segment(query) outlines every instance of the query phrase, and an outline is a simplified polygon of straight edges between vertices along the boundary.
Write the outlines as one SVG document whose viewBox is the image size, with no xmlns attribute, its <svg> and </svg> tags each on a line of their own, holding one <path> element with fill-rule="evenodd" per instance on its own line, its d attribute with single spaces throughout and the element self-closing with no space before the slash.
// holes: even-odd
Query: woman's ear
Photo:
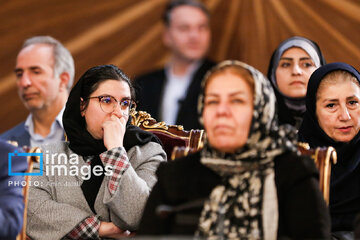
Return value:
<svg viewBox="0 0 360 240">
<path fill-rule="evenodd" d="M 85 112 L 86 102 L 82 99 L 84 98 L 80 98 L 80 113 L 83 118 L 85 114 Z"/>
</svg>

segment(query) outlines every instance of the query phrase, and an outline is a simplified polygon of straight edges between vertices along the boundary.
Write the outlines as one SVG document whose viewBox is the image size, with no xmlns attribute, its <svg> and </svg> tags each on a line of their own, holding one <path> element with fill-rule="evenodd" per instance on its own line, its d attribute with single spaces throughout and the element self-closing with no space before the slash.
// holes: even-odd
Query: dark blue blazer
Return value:
<svg viewBox="0 0 360 240">
<path fill-rule="evenodd" d="M 18 146 L 30 146 L 30 135 L 25 129 L 25 121 L 19 124 L 11 129 L 1 134 L 0 137 L 1 140 L 10 141 L 16 141 L 18 144 Z M 62 140 L 65 140 L 65 137 L 63 136 Z"/>
<path fill-rule="evenodd" d="M 4 141 L 0 140 L 0 239 L 15 239 L 17 234 L 20 232 L 23 222 L 23 214 L 24 208 L 22 191 L 21 182 L 25 179 L 21 176 L 9 176 L 8 167 L 8 153 L 13 153 L 16 149 L 19 153 L 21 150 L 9 144 Z M 27 164 L 26 157 L 21 157 L 11 157 L 11 172 L 24 172 L 27 168 Z"/>
<path fill-rule="evenodd" d="M 0 139 L 7 141 L 15 141 L 17 142 L 19 146 L 30 146 L 30 137 L 29 133 L 25 130 L 25 122 L 26 121 L 22 122 L 16 126 L 5 132 L 0 135 Z"/>
</svg>

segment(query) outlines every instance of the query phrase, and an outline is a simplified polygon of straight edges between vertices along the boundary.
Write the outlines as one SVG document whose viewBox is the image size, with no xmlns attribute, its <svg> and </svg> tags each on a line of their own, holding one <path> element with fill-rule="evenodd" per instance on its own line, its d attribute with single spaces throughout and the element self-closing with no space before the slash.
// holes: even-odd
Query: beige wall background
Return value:
<svg viewBox="0 0 360 240">
<path fill-rule="evenodd" d="M 81 74 L 91 66 L 110 63 L 118 65 L 132 78 L 137 75 L 163 65 L 169 54 L 161 41 L 162 24 L 161 17 L 167 0 L 10 0 L 0 0 L 0 108 L 0 133 L 24 120 L 28 113 L 18 98 L 13 71 L 17 53 L 24 39 L 36 35 L 50 35 L 60 40 L 73 54 L 76 67 L 76 81 Z M 328 62 L 341 61 L 346 62 L 360 69 L 360 0 L 203 0 L 210 10 L 211 14 L 212 43 L 209 55 L 213 60 L 236 59 L 249 63 L 266 74 L 271 54 L 280 42 L 289 37 L 298 35 L 310 38 L 319 44 Z"/>
</svg>

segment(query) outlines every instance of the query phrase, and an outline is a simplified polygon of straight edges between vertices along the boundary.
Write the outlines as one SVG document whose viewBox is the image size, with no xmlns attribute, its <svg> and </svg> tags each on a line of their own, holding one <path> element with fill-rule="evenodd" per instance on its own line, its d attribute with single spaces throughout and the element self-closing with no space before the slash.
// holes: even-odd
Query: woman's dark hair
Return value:
<svg viewBox="0 0 360 240">
<path fill-rule="evenodd" d="M 84 82 L 80 97 L 85 100 L 98 88 L 101 83 L 107 80 L 117 80 L 126 82 L 129 86 L 131 95 L 131 99 L 135 101 L 135 92 L 130 80 L 128 76 L 120 69 L 114 65 L 99 65 L 101 66 L 96 66 L 89 69 L 78 79 Z M 85 107 L 84 105 L 84 110 L 87 106 L 87 102 Z"/>
<path fill-rule="evenodd" d="M 194 7 L 199 9 L 209 18 L 210 18 L 210 14 L 208 10 L 202 2 L 197 0 L 170 0 L 167 6 L 166 7 L 163 17 L 163 20 L 166 26 L 169 26 L 171 21 L 171 16 L 173 9 L 174 9 L 181 6 L 189 6 Z"/>
</svg>

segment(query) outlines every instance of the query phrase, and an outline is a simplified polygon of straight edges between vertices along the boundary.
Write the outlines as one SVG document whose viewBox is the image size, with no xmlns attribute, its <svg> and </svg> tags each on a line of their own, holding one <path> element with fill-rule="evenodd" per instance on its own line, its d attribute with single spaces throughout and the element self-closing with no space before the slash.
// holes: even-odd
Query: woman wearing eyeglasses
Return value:
<svg viewBox="0 0 360 240">
<path fill-rule="evenodd" d="M 33 185 L 30 189 L 28 212 L 27 234 L 33 239 L 85 239 L 114 238 L 123 236 L 136 229 L 150 191 L 156 181 L 155 172 L 160 162 L 166 161 L 166 155 L 155 136 L 130 124 L 129 112 L 134 105 L 134 92 L 129 79 L 120 69 L 112 65 L 104 65 L 91 68 L 81 77 L 70 93 L 63 116 L 63 124 L 69 141 L 52 145 L 44 145 L 43 150 L 44 155 L 41 176 L 32 177 Z"/>
</svg>

